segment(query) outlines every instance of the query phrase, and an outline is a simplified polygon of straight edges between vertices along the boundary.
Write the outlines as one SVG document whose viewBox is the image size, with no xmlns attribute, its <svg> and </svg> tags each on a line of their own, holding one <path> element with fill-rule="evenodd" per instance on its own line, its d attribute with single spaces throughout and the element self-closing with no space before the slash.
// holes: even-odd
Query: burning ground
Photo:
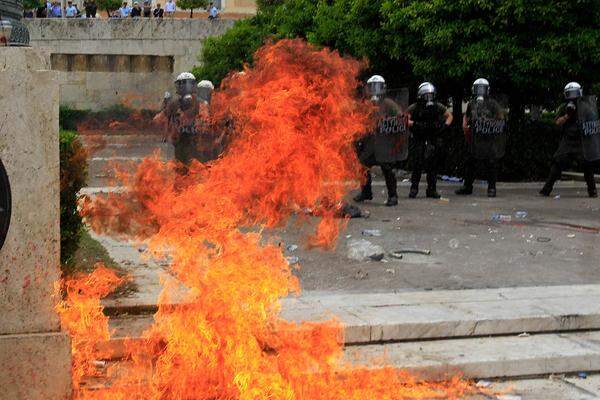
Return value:
<svg viewBox="0 0 600 400">
<path fill-rule="evenodd" d="M 67 295 L 58 308 L 64 325 L 73 337 L 75 398 L 82 399 L 374 399 L 459 398 L 474 390 L 469 383 L 456 379 L 441 383 L 420 382 L 393 368 L 368 369 L 343 362 L 342 327 L 336 322 L 294 325 L 279 318 L 279 299 L 301 290 L 277 243 L 263 239 L 262 230 L 287 224 L 293 215 L 300 230 L 310 219 L 305 210 L 321 217 L 314 232 L 307 233 L 307 246 L 332 249 L 346 221 L 333 217 L 349 187 L 337 183 L 359 180 L 362 174 L 352 143 L 371 126 L 367 105 L 356 97 L 361 63 L 325 49 L 319 50 L 299 40 L 286 40 L 264 46 L 255 56 L 254 66 L 225 80 L 211 104 L 213 118 L 229 128 L 229 146 L 223 155 L 212 163 L 192 165 L 187 176 L 177 175 L 175 163 L 163 163 L 157 158 L 145 159 L 134 174 L 121 176 L 129 191 L 85 202 L 82 213 L 96 232 L 149 240 L 151 250 L 158 258 L 167 248 L 173 259 L 171 269 L 181 283 L 189 290 L 183 306 L 169 307 L 170 287 L 165 287 L 146 344 L 129 346 L 129 356 L 107 374 L 112 376 L 110 387 L 94 391 L 81 384 L 83 377 L 98 373 L 96 360 L 106 357 L 95 344 L 108 338 L 107 320 L 102 313 L 99 298 L 107 294 L 120 280 L 104 269 L 64 283 Z"/>
</svg>

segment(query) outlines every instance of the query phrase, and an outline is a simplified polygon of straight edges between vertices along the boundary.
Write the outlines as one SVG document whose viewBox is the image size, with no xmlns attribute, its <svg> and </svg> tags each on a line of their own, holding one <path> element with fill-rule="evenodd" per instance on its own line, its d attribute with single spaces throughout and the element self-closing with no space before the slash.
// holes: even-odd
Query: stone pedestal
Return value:
<svg viewBox="0 0 600 400">
<path fill-rule="evenodd" d="M 70 345 L 68 336 L 60 330 L 60 321 L 53 307 L 57 300 L 54 295 L 54 284 L 60 277 L 59 187 L 58 84 L 54 72 L 50 71 L 49 54 L 43 50 L 30 48 L 0 47 L 0 157 L 6 169 L 12 195 L 11 219 L 5 242 L 0 252 L 0 400 L 66 399 L 70 397 Z"/>
</svg>

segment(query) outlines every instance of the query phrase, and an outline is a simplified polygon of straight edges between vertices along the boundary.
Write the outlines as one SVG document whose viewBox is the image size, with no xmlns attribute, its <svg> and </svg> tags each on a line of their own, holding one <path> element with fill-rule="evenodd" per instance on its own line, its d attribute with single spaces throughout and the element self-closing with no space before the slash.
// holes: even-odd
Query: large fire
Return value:
<svg viewBox="0 0 600 400">
<path fill-rule="evenodd" d="M 166 251 L 172 255 L 172 271 L 189 291 L 181 306 L 169 307 L 169 287 L 163 291 L 154 323 L 143 345 L 129 346 L 129 356 L 109 372 L 111 382 L 99 391 L 80 384 L 82 376 L 95 374 L 96 360 L 102 358 L 94 344 L 108 338 L 107 319 L 103 316 L 98 299 L 120 280 L 103 269 L 66 283 L 67 297 L 59 307 L 64 325 L 73 336 L 74 366 L 74 390 L 76 399 L 228 399 L 381 399 L 458 398 L 473 390 L 469 383 L 456 379 L 443 383 L 423 383 L 394 368 L 367 369 L 343 361 L 342 328 L 337 322 L 293 324 L 279 318 L 280 298 L 299 292 L 299 284 L 277 244 L 262 235 L 262 229 L 287 224 L 292 216 L 310 226 L 307 208 L 321 219 L 309 240 L 309 246 L 333 247 L 345 220 L 333 218 L 348 189 L 343 182 L 356 181 L 363 175 L 353 149 L 353 141 L 372 124 L 365 110 L 369 107 L 356 96 L 360 63 L 326 49 L 319 50 L 300 40 L 286 40 L 266 45 L 256 53 L 254 66 L 225 80 L 211 105 L 215 125 L 229 126 L 228 150 L 213 163 L 192 165 L 189 175 L 178 176 L 175 163 L 164 163 L 155 158 L 146 159 L 132 176 L 122 176 L 129 191 L 85 203 L 83 213 L 95 231 L 150 240 L 150 249 L 158 256 Z"/>
</svg>

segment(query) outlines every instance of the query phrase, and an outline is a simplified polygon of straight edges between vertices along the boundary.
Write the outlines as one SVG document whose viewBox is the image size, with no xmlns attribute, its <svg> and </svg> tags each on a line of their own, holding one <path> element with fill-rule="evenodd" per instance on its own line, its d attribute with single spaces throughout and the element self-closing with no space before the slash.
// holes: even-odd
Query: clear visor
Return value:
<svg viewBox="0 0 600 400">
<path fill-rule="evenodd" d="M 198 88 L 198 97 L 202 100 L 208 102 L 210 102 L 212 94 L 212 89 L 211 89 L 207 87 L 202 87 Z"/>
<path fill-rule="evenodd" d="M 575 88 L 571 89 L 569 89 L 565 91 L 565 98 L 569 100 L 574 100 L 580 97 L 581 97 L 581 89 Z"/>
<path fill-rule="evenodd" d="M 369 96 L 383 96 L 385 93 L 385 83 L 383 82 L 372 82 L 367 84 L 367 91 Z"/>
<path fill-rule="evenodd" d="M 176 90 L 177 88 L 177 93 L 181 95 L 191 94 L 195 91 L 196 87 L 196 83 L 195 80 L 189 79 L 183 79 L 185 80 L 176 81 L 175 84 Z"/>
<path fill-rule="evenodd" d="M 473 94 L 478 97 L 481 96 L 487 96 L 489 91 L 489 87 L 486 85 L 475 85 L 473 88 Z"/>
</svg>

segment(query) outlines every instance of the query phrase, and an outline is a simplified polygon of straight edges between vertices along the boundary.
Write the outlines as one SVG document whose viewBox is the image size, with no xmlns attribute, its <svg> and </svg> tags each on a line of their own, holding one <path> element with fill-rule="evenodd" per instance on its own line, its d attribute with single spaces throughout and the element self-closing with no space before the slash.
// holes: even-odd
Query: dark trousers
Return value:
<svg viewBox="0 0 600 400">
<path fill-rule="evenodd" d="M 392 166 L 384 164 L 381 167 L 384 177 L 386 184 L 388 194 L 388 198 L 397 197 L 397 180 Z M 369 169 L 366 172 L 366 181 L 362 188 L 362 193 L 368 197 L 372 197 L 372 177 Z"/>
<path fill-rule="evenodd" d="M 425 170 L 427 177 L 427 191 L 436 191 L 437 173 L 443 161 L 443 156 L 442 143 L 435 145 L 424 141 L 416 140 L 413 144 L 413 152 L 414 156 L 413 161 L 413 169 L 411 177 L 411 189 L 418 189 L 423 170 Z"/>
<path fill-rule="evenodd" d="M 499 161 L 497 159 L 479 160 L 474 157 L 471 154 L 467 159 L 465 164 L 464 181 L 464 186 L 467 188 L 472 188 L 477 171 L 483 171 L 485 177 L 488 183 L 488 189 L 496 189 L 496 185 L 499 165 Z"/>
<path fill-rule="evenodd" d="M 554 185 L 557 180 L 561 179 L 562 171 L 569 168 L 578 157 L 568 155 L 556 157 L 551 167 L 549 176 L 544 187 L 549 193 L 552 190 Z M 596 184 L 594 178 L 594 172 L 597 167 L 598 169 L 598 162 L 591 162 L 583 161 L 584 178 L 589 192 L 593 192 L 596 191 Z"/>
</svg>

